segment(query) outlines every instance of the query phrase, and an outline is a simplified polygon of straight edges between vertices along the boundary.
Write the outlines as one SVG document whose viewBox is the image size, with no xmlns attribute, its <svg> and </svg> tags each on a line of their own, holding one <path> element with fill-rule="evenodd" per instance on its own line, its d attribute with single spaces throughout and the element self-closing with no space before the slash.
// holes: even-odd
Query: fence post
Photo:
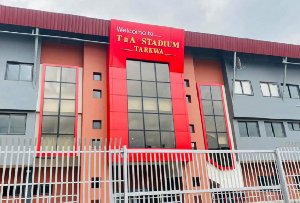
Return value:
<svg viewBox="0 0 300 203">
<path fill-rule="evenodd" d="M 278 169 L 280 180 L 282 190 L 284 201 L 285 203 L 289 203 L 290 201 L 289 192 L 287 183 L 284 170 L 281 157 L 281 153 L 278 147 L 275 151 L 277 163 L 278 165 Z"/>
<path fill-rule="evenodd" d="M 128 203 L 128 193 L 127 195 L 128 191 L 127 178 L 127 168 L 128 160 L 127 160 L 128 158 L 127 149 L 125 145 L 124 144 L 123 151 L 123 170 L 124 186 L 124 203 Z"/>
</svg>

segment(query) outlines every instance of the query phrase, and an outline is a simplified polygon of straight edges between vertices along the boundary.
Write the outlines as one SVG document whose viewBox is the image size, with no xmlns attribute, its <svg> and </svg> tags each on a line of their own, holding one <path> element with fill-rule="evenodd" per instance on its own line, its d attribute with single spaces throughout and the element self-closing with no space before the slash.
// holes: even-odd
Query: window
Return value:
<svg viewBox="0 0 300 203">
<path fill-rule="evenodd" d="M 75 129 L 76 116 L 76 107 L 77 73 L 77 68 L 62 67 L 56 66 L 46 66 L 45 69 L 43 105 L 42 129 L 41 132 L 42 140 L 41 145 L 44 151 L 48 145 L 48 150 L 50 150 L 52 145 L 60 151 L 69 149 L 66 147 L 70 146 L 69 150 L 73 150 L 74 142 L 74 137 L 77 132 L 77 129 Z"/>
<path fill-rule="evenodd" d="M 257 177 L 258 181 L 258 185 L 262 187 L 265 186 L 272 186 L 279 185 L 279 180 L 277 176 L 273 175 L 269 176 L 259 176 Z"/>
<path fill-rule="evenodd" d="M 298 99 L 300 98 L 299 93 L 299 86 L 297 85 L 286 84 L 285 93 L 284 91 L 284 96 L 288 98 L 294 98 Z M 282 86 L 283 88 L 283 85 Z"/>
<path fill-rule="evenodd" d="M 193 177 L 192 179 L 193 183 L 193 187 L 200 187 L 201 185 L 201 181 L 200 177 Z"/>
<path fill-rule="evenodd" d="M 93 80 L 96 81 L 101 81 L 102 80 L 102 76 L 101 73 L 94 72 L 93 75 Z"/>
<path fill-rule="evenodd" d="M 92 148 L 95 149 L 100 149 L 101 147 L 101 139 L 92 139 Z"/>
<path fill-rule="evenodd" d="M 196 142 L 192 142 L 191 145 L 193 150 L 197 150 Z"/>
<path fill-rule="evenodd" d="M 207 150 L 225 150 L 230 149 L 229 139 L 227 130 L 226 119 L 223 107 L 224 103 L 221 90 L 221 86 L 217 85 L 201 85 L 198 87 L 200 93 L 199 98 L 202 108 L 201 113 L 202 119 L 205 125 L 206 145 Z M 214 163 L 223 168 L 226 167 L 232 167 L 233 165 L 232 155 L 229 153 L 209 153 L 209 157 L 210 161 Z"/>
<path fill-rule="evenodd" d="M 0 114 L 0 134 L 25 134 L 26 122 L 26 115 L 24 114 Z"/>
<path fill-rule="evenodd" d="M 300 176 L 294 176 L 296 186 L 299 191 L 300 189 Z"/>
<path fill-rule="evenodd" d="M 186 99 L 187 103 L 191 103 L 191 96 L 190 95 L 186 95 Z"/>
<path fill-rule="evenodd" d="M 190 131 L 190 133 L 195 133 L 194 125 L 192 124 L 189 125 Z"/>
<path fill-rule="evenodd" d="M 278 85 L 277 83 L 269 83 L 261 82 L 260 84 L 263 96 L 268 97 L 279 97 L 280 95 Z"/>
<path fill-rule="evenodd" d="M 100 182 L 101 184 L 100 179 L 99 177 L 93 177 L 91 181 L 92 181 L 91 186 L 91 188 L 100 188 Z"/>
<path fill-rule="evenodd" d="M 289 122 L 288 125 L 290 131 L 300 131 L 300 123 L 294 122 Z"/>
<path fill-rule="evenodd" d="M 236 80 L 235 83 L 235 92 L 236 94 L 247 95 L 253 95 L 252 86 L 251 87 L 251 82 L 249 81 Z"/>
<path fill-rule="evenodd" d="M 206 133 L 207 139 L 208 149 L 229 149 L 229 144 L 226 125 L 224 112 L 223 107 L 223 102 L 221 94 L 221 90 L 220 86 L 213 86 L 201 85 L 200 87 L 202 104 L 204 121 L 205 123 Z"/>
<path fill-rule="evenodd" d="M 53 190 L 52 185 L 53 184 L 46 184 L 40 183 L 42 184 L 37 185 L 39 184 L 35 184 L 33 187 L 33 195 L 41 195 L 45 194 L 46 195 L 51 195 Z M 24 187 L 23 191 L 25 188 L 25 186 L 22 187 Z M 39 192 L 38 190 L 39 188 Z"/>
<path fill-rule="evenodd" d="M 5 79 L 7 80 L 24 81 L 32 81 L 32 74 L 33 64 L 24 63 L 12 62 L 7 62 L 7 67 Z"/>
<path fill-rule="evenodd" d="M 285 137 L 285 133 L 283 123 L 281 122 L 265 122 L 266 133 L 268 137 Z"/>
<path fill-rule="evenodd" d="M 171 94 L 170 87 L 169 67 L 168 64 L 153 63 L 127 60 L 126 70 L 127 72 L 127 83 L 128 105 L 128 117 L 129 139 L 129 147 L 134 148 L 175 148 L 175 140 L 173 119 Z"/>
<path fill-rule="evenodd" d="M 101 98 L 101 90 L 93 90 L 93 98 Z"/>
<path fill-rule="evenodd" d="M 238 123 L 240 135 L 242 137 L 259 137 L 260 135 L 259 131 L 258 122 L 252 121 L 247 122 L 239 121 Z"/>
<path fill-rule="evenodd" d="M 20 194 L 21 188 L 21 186 L 19 185 L 15 186 L 11 185 L 13 186 L 9 186 L 9 189 L 8 186 L 3 186 L 3 190 L 1 191 L 3 191 L 3 195 L 2 195 L 3 197 L 12 196 L 15 194 L 15 196 L 19 196 L 21 193 Z"/>
<path fill-rule="evenodd" d="M 101 129 L 101 120 L 93 120 L 93 129 Z"/>
<path fill-rule="evenodd" d="M 185 87 L 190 87 L 189 80 L 187 79 L 184 80 Z"/>
</svg>

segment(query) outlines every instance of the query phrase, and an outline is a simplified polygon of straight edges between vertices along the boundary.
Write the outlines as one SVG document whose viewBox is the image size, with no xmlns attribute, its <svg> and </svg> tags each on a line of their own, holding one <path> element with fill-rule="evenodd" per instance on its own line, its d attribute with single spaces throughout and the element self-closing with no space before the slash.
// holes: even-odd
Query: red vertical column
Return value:
<svg viewBox="0 0 300 203">
<path fill-rule="evenodd" d="M 109 119 L 109 136 L 114 143 L 115 139 L 122 140 L 120 144 L 128 146 L 128 120 L 127 97 L 127 91 L 126 72 L 126 68 L 109 67 L 109 104 L 109 113 L 108 111 Z"/>
<path fill-rule="evenodd" d="M 183 73 L 178 73 L 170 72 L 171 93 L 172 97 L 173 112 L 175 133 L 176 145 L 177 150 L 178 149 L 191 149 L 191 140 L 189 128 L 189 120 L 187 108 L 185 90 Z"/>
</svg>

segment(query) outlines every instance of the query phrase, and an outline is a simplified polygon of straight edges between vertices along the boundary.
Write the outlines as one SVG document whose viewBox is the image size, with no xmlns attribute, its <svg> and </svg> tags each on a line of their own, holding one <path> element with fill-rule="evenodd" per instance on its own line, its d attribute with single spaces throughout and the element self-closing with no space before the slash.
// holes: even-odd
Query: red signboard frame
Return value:
<svg viewBox="0 0 300 203">
<path fill-rule="evenodd" d="M 189 129 L 189 124 L 187 107 L 185 95 L 184 76 L 183 77 L 184 65 L 184 30 L 160 26 L 149 25 L 116 20 L 111 20 L 110 42 L 108 60 L 108 76 L 109 80 L 108 85 L 108 137 L 113 140 L 116 139 L 122 139 L 121 146 L 125 145 L 128 146 L 128 115 L 127 106 L 126 59 L 157 62 L 168 63 L 170 70 L 170 80 L 172 100 L 176 148 L 179 149 L 191 149 L 191 139 Z M 134 46 L 142 47 L 143 52 L 141 52 Z M 154 35 L 149 37 L 148 32 L 152 33 Z M 146 46 L 148 53 L 144 52 Z M 121 32 L 122 37 L 118 36 Z M 150 48 L 153 52 L 149 53 Z M 152 43 L 150 46 L 147 42 Z M 157 46 L 159 42 L 161 46 Z M 124 31 L 120 32 L 121 28 Z M 153 44 L 153 39 L 156 42 Z M 157 51 L 154 53 L 154 48 Z M 146 39 L 152 39 L 147 41 Z"/>
</svg>

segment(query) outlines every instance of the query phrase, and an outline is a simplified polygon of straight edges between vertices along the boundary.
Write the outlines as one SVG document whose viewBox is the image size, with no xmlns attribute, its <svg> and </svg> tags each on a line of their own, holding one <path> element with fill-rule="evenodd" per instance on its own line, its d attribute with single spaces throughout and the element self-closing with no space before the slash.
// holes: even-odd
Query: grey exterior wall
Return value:
<svg viewBox="0 0 300 203">
<path fill-rule="evenodd" d="M 36 109 L 36 105 L 38 92 L 38 86 L 33 87 L 33 82 L 23 81 L 15 81 L 5 80 L 5 75 L 6 71 L 7 61 L 12 61 L 28 63 L 34 63 L 34 48 L 35 46 L 34 37 L 9 34 L 0 34 L 0 97 L 0 109 L 26 110 L 33 111 Z M 39 47 L 38 58 L 40 58 L 40 44 Z M 38 69 L 37 74 L 38 76 Z"/>
<path fill-rule="evenodd" d="M 254 96 L 238 95 L 236 93 L 233 100 L 231 94 L 227 94 L 228 104 L 233 107 L 229 109 L 232 118 L 235 138 L 235 144 L 238 149 L 273 149 L 282 145 L 283 142 L 289 142 L 300 141 L 300 132 L 288 130 L 287 121 L 300 121 L 300 108 L 295 106 L 300 105 L 300 99 L 285 98 L 284 102 L 281 98 L 275 97 L 263 97 L 259 82 L 276 82 L 280 87 L 280 93 L 282 94 L 281 84 L 283 83 L 284 66 L 282 63 L 282 58 L 247 54 L 238 54 L 245 68 L 241 70 L 237 69 L 236 74 L 236 80 L 247 80 L 251 81 Z M 237 121 L 241 120 L 244 121 L 250 120 L 259 121 L 259 128 L 261 137 L 254 138 L 252 137 L 240 137 Z M 233 69 L 233 53 L 226 52 L 223 56 L 223 66 L 225 86 L 228 92 L 232 93 Z M 286 138 L 267 137 L 265 132 L 264 121 L 282 121 L 284 125 L 286 134 Z M 300 66 L 288 65 L 287 78 L 287 84 L 293 84 L 300 85 Z"/>
<path fill-rule="evenodd" d="M 11 61 L 29 63 L 34 63 L 35 45 L 35 37 L 9 34 L 0 34 L 0 113 L 23 113 L 27 115 L 26 124 L 26 130 L 24 135 L 10 135 L 0 134 L 0 142 L 1 149 L 0 151 L 5 152 L 5 150 L 12 150 L 12 146 L 15 146 L 14 151 L 17 150 L 16 146 L 20 146 L 22 151 L 24 144 L 23 138 L 27 139 L 25 146 L 29 147 L 30 143 L 29 144 L 30 137 L 33 141 L 35 134 L 36 108 L 39 87 L 38 86 L 38 81 L 35 87 L 32 81 L 15 81 L 5 80 L 7 61 Z M 0 164 L 3 164 L 5 159 L 4 154 L 0 154 Z M 38 60 L 38 67 L 36 75 L 36 79 L 38 80 L 40 64 Z M 40 59 L 41 42 L 39 43 L 38 59 Z M 8 164 L 10 160 L 10 155 L 6 159 L 6 164 Z M 14 157 L 12 164 L 16 164 L 16 157 Z M 19 164 L 21 164 L 23 157 L 19 157 Z M 20 137 L 20 145 L 19 143 L 19 139 Z"/>
</svg>

